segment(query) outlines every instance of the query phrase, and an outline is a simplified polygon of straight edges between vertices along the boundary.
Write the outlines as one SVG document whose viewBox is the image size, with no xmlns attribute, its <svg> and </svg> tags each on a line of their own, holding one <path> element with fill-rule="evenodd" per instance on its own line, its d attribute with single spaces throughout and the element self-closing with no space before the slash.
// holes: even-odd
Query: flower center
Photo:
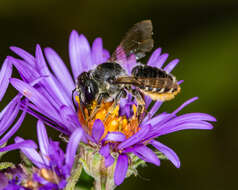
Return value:
<svg viewBox="0 0 238 190">
<path fill-rule="evenodd" d="M 123 115 L 121 116 L 119 115 L 119 111 L 120 105 L 117 105 L 115 109 L 111 112 L 113 113 L 108 114 L 113 102 L 107 102 L 105 103 L 103 102 L 98 109 L 94 117 L 90 119 L 90 114 L 88 109 L 84 107 L 84 114 L 85 118 L 84 120 L 83 114 L 79 108 L 78 113 L 78 117 L 80 122 L 88 133 L 91 134 L 93 125 L 96 119 L 100 119 L 103 123 L 105 128 L 103 137 L 105 137 L 106 136 L 108 132 L 120 132 L 122 133 L 128 138 L 133 135 L 137 132 L 139 131 L 139 121 L 137 117 L 136 116 L 136 107 L 134 104 L 132 107 L 134 115 L 130 118 L 127 118 L 127 117 Z M 92 106 L 91 106 L 90 110 L 92 110 L 91 113 L 96 107 L 96 102 L 93 102 Z M 77 96 L 76 100 L 79 104 L 80 102 Z"/>
</svg>

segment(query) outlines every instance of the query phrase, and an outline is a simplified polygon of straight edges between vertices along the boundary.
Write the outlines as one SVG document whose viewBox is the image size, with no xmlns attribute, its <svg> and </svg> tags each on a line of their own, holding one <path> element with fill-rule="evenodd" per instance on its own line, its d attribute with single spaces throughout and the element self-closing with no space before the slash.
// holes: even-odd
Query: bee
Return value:
<svg viewBox="0 0 238 190">
<path fill-rule="evenodd" d="M 82 114 L 85 107 L 89 112 L 90 118 L 93 118 L 102 102 L 113 102 L 108 112 L 108 116 L 113 111 L 119 103 L 121 98 L 126 97 L 129 92 L 136 99 L 137 105 L 137 116 L 140 116 L 144 112 L 145 106 L 144 95 L 150 96 L 154 101 L 164 101 L 172 99 L 180 91 L 180 87 L 177 82 L 176 78 L 172 75 L 161 69 L 154 67 L 138 63 L 132 70 L 131 75 L 129 75 L 123 67 L 123 61 L 119 59 L 123 53 L 128 58 L 132 55 L 134 55 L 137 61 L 145 56 L 145 53 L 150 51 L 153 47 L 154 41 L 152 38 L 153 28 L 151 20 L 145 20 L 135 24 L 128 32 L 123 39 L 116 50 L 108 61 L 99 65 L 94 69 L 80 74 L 77 78 L 75 91 L 77 92 L 80 102 L 80 107 Z M 96 101 L 96 108 L 92 111 L 92 104 Z"/>
</svg>

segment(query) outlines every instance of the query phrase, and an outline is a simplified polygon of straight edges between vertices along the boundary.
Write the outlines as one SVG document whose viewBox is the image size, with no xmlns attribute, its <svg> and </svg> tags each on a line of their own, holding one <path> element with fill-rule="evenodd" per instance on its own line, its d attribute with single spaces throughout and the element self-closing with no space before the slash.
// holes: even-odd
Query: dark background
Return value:
<svg viewBox="0 0 238 190">
<path fill-rule="evenodd" d="M 146 0 L 114 1 L 79 1 L 43 0 L 39 1 L 23 0 L 0 0 L 0 58 L 1 64 L 7 55 L 13 55 L 8 47 L 14 45 L 33 53 L 37 42 L 44 47 L 49 46 L 55 49 L 68 65 L 68 38 L 72 29 L 77 29 L 79 33 L 84 33 L 91 43 L 95 37 L 103 37 L 104 47 L 112 52 L 119 42 L 126 31 L 135 23 L 144 19 L 152 19 L 154 28 L 155 47 L 162 47 L 163 51 L 170 54 L 169 60 L 179 57 L 180 63 L 172 73 L 179 79 L 184 79 L 181 93 L 173 100 L 163 105 L 160 111 L 171 111 L 188 99 L 195 96 L 199 96 L 199 100 L 185 108 L 183 112 L 203 112 L 211 114 L 216 117 L 218 121 L 212 131 L 183 131 L 161 137 L 161 141 L 176 151 L 181 160 L 181 169 L 176 169 L 169 161 L 162 161 L 161 167 L 156 167 L 149 164 L 144 168 L 139 168 L 139 176 L 127 179 L 118 189 L 151 189 L 172 190 L 176 189 L 191 190 L 212 190 L 235 189 L 237 185 L 238 138 L 238 126 L 237 81 L 238 57 L 237 53 L 238 47 L 238 3 L 229 0 L 217 1 L 195 0 L 191 2 L 187 0 L 173 1 Z M 36 120 L 28 116 L 22 127 L 17 134 L 26 138 L 36 137 Z M 1 110 L 15 93 L 12 87 L 1 104 Z M 16 155 L 12 153 L 4 159 L 14 160 Z M 54 130 L 48 129 L 55 138 L 59 135 Z"/>
</svg>

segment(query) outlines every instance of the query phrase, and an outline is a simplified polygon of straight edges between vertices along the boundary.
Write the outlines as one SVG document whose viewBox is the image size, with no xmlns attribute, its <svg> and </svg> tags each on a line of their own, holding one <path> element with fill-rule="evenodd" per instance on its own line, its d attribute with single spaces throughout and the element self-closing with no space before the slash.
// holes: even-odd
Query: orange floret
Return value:
<svg viewBox="0 0 238 190">
<path fill-rule="evenodd" d="M 139 128 L 139 121 L 137 117 L 136 116 L 136 106 L 134 105 L 133 107 L 134 115 L 132 118 L 128 119 L 124 116 L 119 116 L 119 105 L 115 108 L 111 114 L 107 116 L 107 114 L 109 110 L 112 105 L 112 102 L 107 102 L 101 104 L 94 118 L 90 120 L 89 113 L 89 112 L 85 107 L 84 109 L 84 113 L 86 121 L 84 120 L 83 115 L 80 109 L 78 111 L 78 117 L 80 122 L 83 126 L 86 131 L 91 135 L 92 129 L 94 122 L 96 119 L 100 119 L 103 123 L 105 128 L 104 135 L 101 137 L 104 138 L 107 134 L 109 132 L 121 132 L 128 138 L 138 132 Z M 90 110 L 94 110 L 96 106 L 96 102 L 94 102 Z M 76 100 L 79 104 L 79 100 L 77 96 Z"/>
</svg>

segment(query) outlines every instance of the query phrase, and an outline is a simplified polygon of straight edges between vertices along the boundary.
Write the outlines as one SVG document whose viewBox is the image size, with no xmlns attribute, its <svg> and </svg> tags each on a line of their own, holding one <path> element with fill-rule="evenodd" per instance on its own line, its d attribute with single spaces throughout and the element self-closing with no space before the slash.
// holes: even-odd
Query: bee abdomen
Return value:
<svg viewBox="0 0 238 190">
<path fill-rule="evenodd" d="M 135 67 L 134 67 L 132 71 L 132 75 L 138 78 L 171 78 L 172 80 L 172 76 L 164 71 L 165 70 L 162 70 L 156 67 L 152 67 L 147 65 L 139 65 Z"/>
<path fill-rule="evenodd" d="M 180 91 L 180 86 L 178 85 L 177 87 L 168 89 L 165 88 L 157 89 L 157 91 L 153 92 L 155 91 L 149 91 L 145 89 L 141 89 L 141 90 L 145 95 L 149 96 L 152 100 L 157 101 L 167 101 L 173 99 Z"/>
</svg>

